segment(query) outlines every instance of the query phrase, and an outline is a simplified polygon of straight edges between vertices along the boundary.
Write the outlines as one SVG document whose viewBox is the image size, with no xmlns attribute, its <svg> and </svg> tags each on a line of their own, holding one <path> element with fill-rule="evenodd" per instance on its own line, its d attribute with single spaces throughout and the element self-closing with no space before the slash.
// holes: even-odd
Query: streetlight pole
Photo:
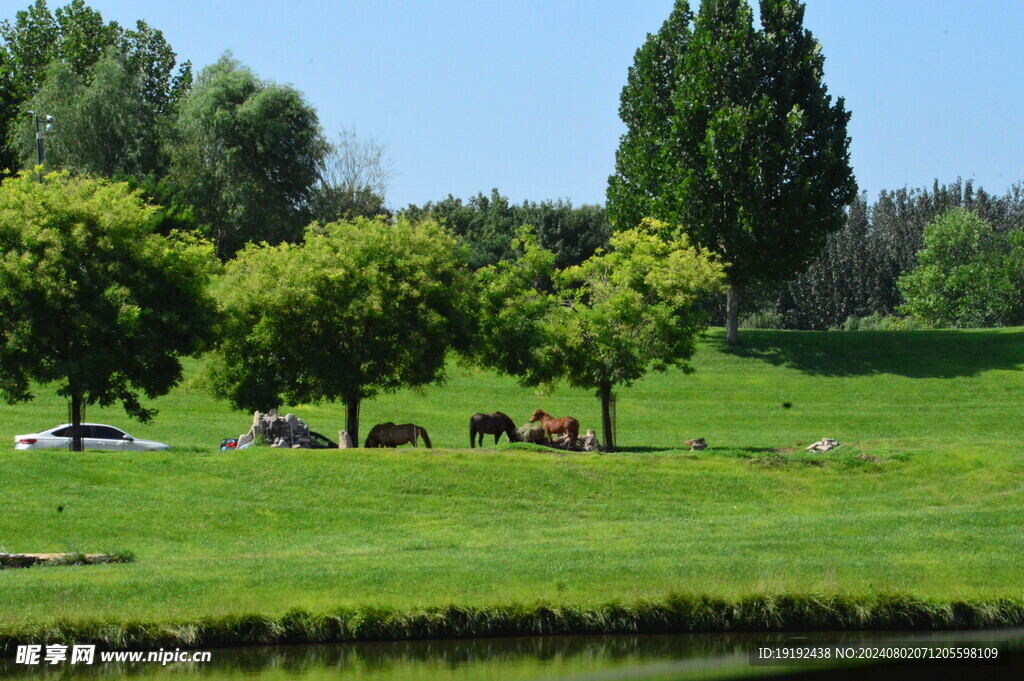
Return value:
<svg viewBox="0 0 1024 681">
<path fill-rule="evenodd" d="M 42 117 L 46 126 L 41 131 L 40 126 L 40 116 L 34 111 L 28 111 L 34 118 L 37 158 L 37 165 L 43 165 L 45 157 L 44 138 L 43 132 L 51 132 L 54 119 L 52 115 L 46 115 Z"/>
</svg>

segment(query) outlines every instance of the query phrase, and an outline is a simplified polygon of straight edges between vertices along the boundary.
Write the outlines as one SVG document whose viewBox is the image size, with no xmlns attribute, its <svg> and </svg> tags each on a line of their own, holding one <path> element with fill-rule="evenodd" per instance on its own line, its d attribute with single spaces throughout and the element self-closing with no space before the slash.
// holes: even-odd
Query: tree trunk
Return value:
<svg viewBox="0 0 1024 681">
<path fill-rule="evenodd" d="M 75 452 L 80 452 L 84 450 L 82 435 L 82 394 L 73 391 L 71 399 L 72 446 L 71 449 Z"/>
<path fill-rule="evenodd" d="M 360 397 L 351 397 L 344 400 L 346 408 L 346 429 L 356 447 L 362 446 L 360 444 L 358 429 L 359 425 L 359 413 Z"/>
<path fill-rule="evenodd" d="M 614 451 L 614 444 L 610 410 L 611 392 L 611 385 L 606 384 L 601 386 L 599 391 L 601 402 L 601 407 L 603 430 L 603 434 L 605 451 L 611 452 Z"/>
<path fill-rule="evenodd" d="M 726 339 L 728 345 L 734 346 L 739 344 L 738 329 L 738 321 L 739 299 L 738 287 L 734 284 L 730 282 L 727 293 L 726 318 Z"/>
</svg>

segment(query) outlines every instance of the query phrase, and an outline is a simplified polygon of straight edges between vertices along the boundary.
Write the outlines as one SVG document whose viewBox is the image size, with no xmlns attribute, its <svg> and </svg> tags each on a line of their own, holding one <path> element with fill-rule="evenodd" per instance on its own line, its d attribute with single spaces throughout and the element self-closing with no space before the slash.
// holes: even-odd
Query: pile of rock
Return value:
<svg viewBox="0 0 1024 681">
<path fill-rule="evenodd" d="M 257 441 L 260 436 L 265 444 L 277 448 L 310 448 L 313 444 L 308 425 L 292 413 L 280 417 L 275 409 L 265 414 L 258 411 L 254 412 L 252 426 L 249 432 L 239 437 L 236 448 L 241 449 Z"/>
<path fill-rule="evenodd" d="M 517 441 L 544 445 L 567 451 L 584 452 L 603 451 L 594 430 L 588 430 L 585 436 L 577 437 L 574 443 L 567 434 L 555 435 L 549 443 L 542 427 L 538 424 L 529 424 L 516 429 L 516 435 Z"/>
<path fill-rule="evenodd" d="M 585 452 L 602 451 L 602 448 L 596 436 L 595 431 L 591 429 L 587 431 L 586 435 L 577 437 L 573 443 L 567 434 L 556 435 L 551 442 L 551 446 L 568 451 Z"/>
</svg>

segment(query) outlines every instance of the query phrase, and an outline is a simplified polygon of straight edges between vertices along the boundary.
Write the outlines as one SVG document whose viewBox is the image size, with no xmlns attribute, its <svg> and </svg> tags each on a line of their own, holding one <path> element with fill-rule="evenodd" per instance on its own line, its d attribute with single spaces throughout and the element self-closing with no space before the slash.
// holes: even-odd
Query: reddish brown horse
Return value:
<svg viewBox="0 0 1024 681">
<path fill-rule="evenodd" d="M 568 434 L 572 444 L 575 444 L 579 431 L 579 423 L 577 419 L 570 416 L 558 418 L 553 417 L 545 411 L 538 409 L 532 415 L 530 422 L 540 421 L 542 425 L 548 440 L 551 440 L 552 434 Z"/>
</svg>

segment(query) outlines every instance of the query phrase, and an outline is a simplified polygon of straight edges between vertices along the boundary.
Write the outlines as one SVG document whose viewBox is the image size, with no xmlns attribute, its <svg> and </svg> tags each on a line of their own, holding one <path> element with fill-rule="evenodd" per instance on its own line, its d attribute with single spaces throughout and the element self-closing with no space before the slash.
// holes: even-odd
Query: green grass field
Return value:
<svg viewBox="0 0 1024 681">
<path fill-rule="evenodd" d="M 184 621 L 198 617 L 372 606 L 406 610 L 451 604 L 470 607 L 535 602 L 582 605 L 664 598 L 670 592 L 727 598 L 784 593 L 864 596 L 891 592 L 938 600 L 1024 597 L 1024 422 L 1024 329 L 1014 330 L 832 333 L 744 331 L 741 351 L 725 351 L 721 332 L 712 332 L 699 349 L 693 375 L 655 374 L 618 394 L 618 440 L 624 452 L 611 455 L 468 449 L 468 416 L 501 408 L 521 424 L 539 406 L 556 415 L 571 414 L 601 433 L 595 396 L 565 389 L 545 397 L 477 369 L 453 366 L 446 386 L 382 397 L 362 406 L 361 432 L 380 420 L 412 421 L 427 427 L 437 449 L 218 452 L 219 440 L 246 431 L 251 418 L 207 397 L 195 383 L 196 365 L 185 385 L 156 403 L 161 412 L 152 425 L 135 426 L 115 410 L 90 409 L 87 419 L 126 427 L 132 434 L 175 445 L 172 453 L 16 452 L 9 447 L 0 457 L 0 551 L 134 551 L 133 564 L 0 571 L 0 630 L 67 620 Z M 64 403 L 43 391 L 32 404 L 0 407 L 0 437 L 45 428 L 67 420 Z M 344 418 L 340 405 L 288 407 L 318 431 L 335 435 Z M 806 455 L 801 448 L 823 436 L 836 437 L 844 446 L 830 454 Z M 693 454 L 680 446 L 689 437 L 706 437 L 711 449 Z"/>
</svg>

